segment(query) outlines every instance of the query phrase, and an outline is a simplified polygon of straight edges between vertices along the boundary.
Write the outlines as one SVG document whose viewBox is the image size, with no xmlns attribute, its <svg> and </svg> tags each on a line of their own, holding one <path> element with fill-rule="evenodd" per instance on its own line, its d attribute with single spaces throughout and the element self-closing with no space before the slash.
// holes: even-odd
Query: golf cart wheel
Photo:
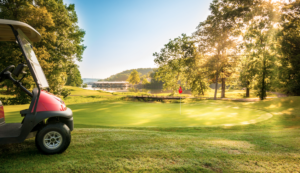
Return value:
<svg viewBox="0 0 300 173">
<path fill-rule="evenodd" d="M 37 134 L 35 140 L 36 147 L 43 153 L 46 154 L 55 154 L 64 152 L 68 147 L 71 141 L 71 137 L 70 130 L 67 125 L 66 125 L 62 123 L 52 123 L 54 124 L 49 124 L 43 127 Z"/>
</svg>

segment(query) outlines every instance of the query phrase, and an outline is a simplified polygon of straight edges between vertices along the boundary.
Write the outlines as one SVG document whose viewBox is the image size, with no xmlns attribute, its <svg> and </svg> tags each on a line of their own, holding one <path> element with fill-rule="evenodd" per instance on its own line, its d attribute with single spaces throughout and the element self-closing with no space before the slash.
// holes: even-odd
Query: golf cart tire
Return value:
<svg viewBox="0 0 300 173">
<path fill-rule="evenodd" d="M 35 144 L 38 149 L 38 150 L 47 155 L 56 154 L 64 152 L 68 147 L 71 141 L 71 135 L 70 130 L 67 125 L 66 125 L 62 123 L 52 123 L 48 124 L 38 131 L 38 132 L 35 139 Z M 58 138 L 59 143 L 57 143 L 57 141 L 50 143 L 52 142 L 49 143 L 51 136 Z"/>
</svg>

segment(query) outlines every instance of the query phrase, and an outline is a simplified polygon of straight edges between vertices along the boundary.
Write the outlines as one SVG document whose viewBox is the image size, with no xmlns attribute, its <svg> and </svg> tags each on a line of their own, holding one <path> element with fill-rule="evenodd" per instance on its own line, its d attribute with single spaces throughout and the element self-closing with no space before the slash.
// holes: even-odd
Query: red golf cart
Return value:
<svg viewBox="0 0 300 173">
<path fill-rule="evenodd" d="M 4 69 L 0 74 L 0 81 L 9 80 L 32 98 L 29 108 L 24 110 L 20 111 L 21 116 L 24 117 L 22 123 L 5 123 L 5 117 L 3 105 L 0 100 L 0 148 L 2 144 L 19 143 L 28 138 L 35 137 L 35 144 L 38 149 L 45 154 L 54 154 L 63 152 L 67 149 L 71 141 L 71 132 L 73 129 L 73 116 L 72 112 L 64 103 L 61 99 L 48 92 L 49 90 L 49 86 L 46 78 L 32 47 L 32 42 L 37 42 L 41 40 L 40 34 L 32 27 L 25 23 L 17 21 L 0 19 L 0 41 L 10 41 L 17 42 L 25 59 L 24 63 L 18 64 L 16 68 L 13 64 Z M 23 86 L 21 82 L 25 75 L 24 68 L 28 67 L 31 75 L 36 83 L 37 88 L 34 88 L 31 92 Z M 21 79 L 14 79 L 21 75 Z"/>
</svg>

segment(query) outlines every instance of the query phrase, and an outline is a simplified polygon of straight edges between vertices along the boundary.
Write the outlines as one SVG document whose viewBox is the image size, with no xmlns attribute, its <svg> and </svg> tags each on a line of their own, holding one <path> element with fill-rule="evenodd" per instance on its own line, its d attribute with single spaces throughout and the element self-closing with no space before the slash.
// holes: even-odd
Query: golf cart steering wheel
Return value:
<svg viewBox="0 0 300 173">
<path fill-rule="evenodd" d="M 0 82 L 2 82 L 4 78 L 3 79 L 3 74 L 7 71 L 8 71 L 12 72 L 15 67 L 14 65 L 11 65 L 9 66 L 3 70 L 0 74 Z M 11 69 L 13 70 L 10 70 Z"/>
</svg>

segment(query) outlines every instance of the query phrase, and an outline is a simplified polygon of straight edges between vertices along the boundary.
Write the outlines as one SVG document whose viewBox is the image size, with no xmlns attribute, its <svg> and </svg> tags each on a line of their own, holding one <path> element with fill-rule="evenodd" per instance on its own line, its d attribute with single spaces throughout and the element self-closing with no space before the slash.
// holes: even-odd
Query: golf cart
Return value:
<svg viewBox="0 0 300 173">
<path fill-rule="evenodd" d="M 28 109 L 22 110 L 19 112 L 24 119 L 21 123 L 5 123 L 4 111 L 2 103 L 0 100 L 0 145 L 4 144 L 17 143 L 23 142 L 25 139 L 35 137 L 35 145 L 43 154 L 54 154 L 63 152 L 67 149 L 71 141 L 71 132 L 73 129 L 73 115 L 71 110 L 65 106 L 64 102 L 59 98 L 48 92 L 49 90 L 49 86 L 46 78 L 37 58 L 33 50 L 31 42 L 37 42 L 41 40 L 40 34 L 33 28 L 27 24 L 17 21 L 0 19 L 0 41 L 10 41 L 17 42 L 25 59 L 26 63 L 22 63 L 17 66 L 11 65 L 4 69 L 0 74 L 0 82 L 7 80 L 12 81 L 14 85 L 18 87 L 32 98 L 31 103 Z M 26 73 L 23 68 L 28 67 L 37 87 L 31 92 L 24 87 L 21 82 Z M 17 76 L 22 75 L 20 79 L 17 80 L 13 77 L 19 77 Z M 5 60 L 1 60 L 0 63 L 4 61 Z"/>
</svg>

